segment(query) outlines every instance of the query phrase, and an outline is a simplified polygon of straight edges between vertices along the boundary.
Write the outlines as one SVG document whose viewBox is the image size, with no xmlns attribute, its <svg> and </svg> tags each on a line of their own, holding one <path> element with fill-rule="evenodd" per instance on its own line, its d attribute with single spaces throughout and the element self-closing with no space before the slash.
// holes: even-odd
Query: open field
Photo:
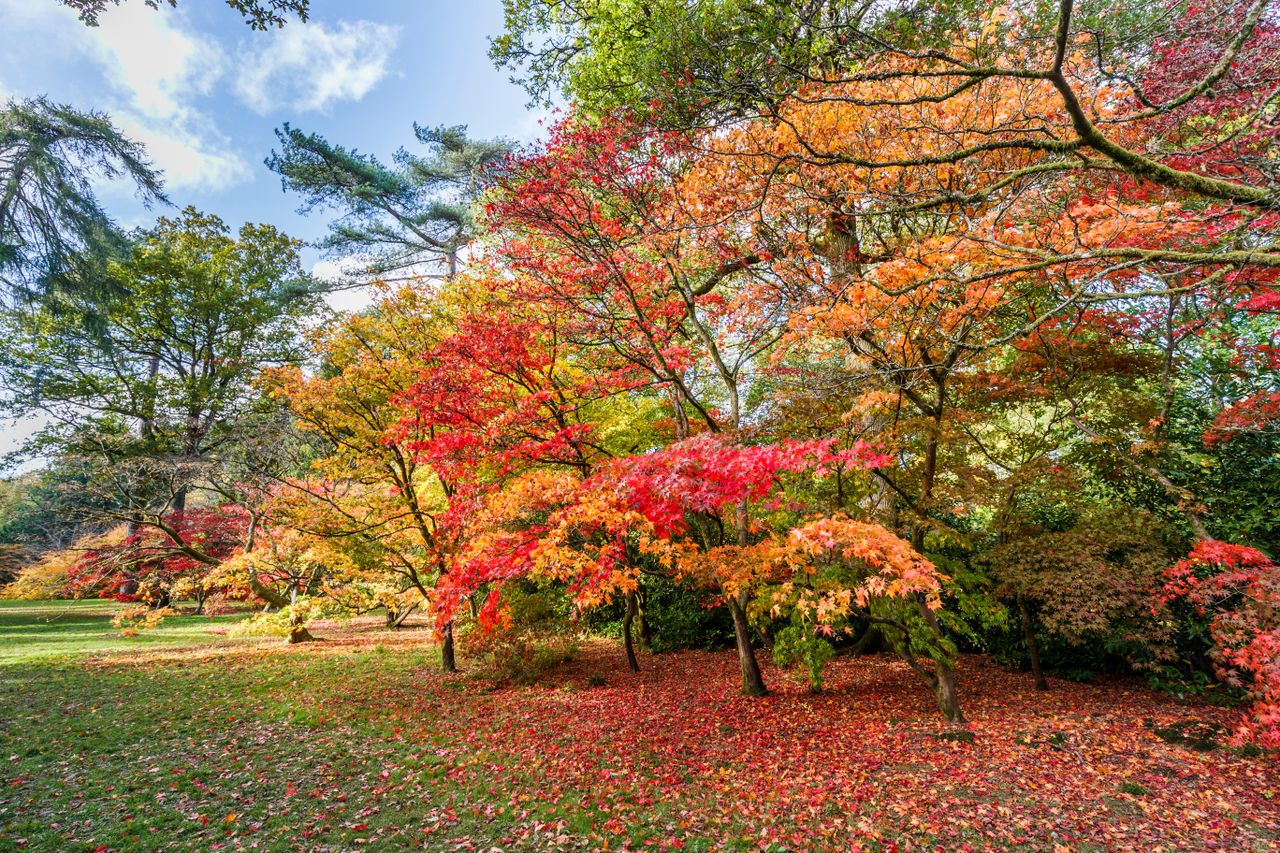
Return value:
<svg viewBox="0 0 1280 853">
<path fill-rule="evenodd" d="M 228 619 L 177 618 L 147 637 L 110 638 L 109 606 L 8 604 L 2 609 L 0 850 L 224 849 L 337 850 L 368 844 L 380 849 L 801 849 L 1272 850 L 1280 843 L 1280 775 L 1273 761 L 1223 748 L 1200 751 L 1162 739 L 1156 731 L 1184 721 L 1228 725 L 1230 711 L 1185 705 L 1126 681 L 1081 685 L 1055 681 L 1050 694 L 1032 695 L 1028 678 L 968 657 L 961 668 L 972 742 L 950 737 L 912 673 L 887 657 L 836 661 L 826 694 L 815 695 L 769 666 L 773 694 L 757 701 L 736 695 L 737 664 L 731 652 L 642 656 L 642 674 L 629 675 L 613 645 L 593 644 L 534 686 L 497 688 L 473 674 L 440 676 L 430 634 L 420 628 L 387 633 L 372 620 L 317 629 L 328 641 L 296 647 L 219 636 Z"/>
</svg>

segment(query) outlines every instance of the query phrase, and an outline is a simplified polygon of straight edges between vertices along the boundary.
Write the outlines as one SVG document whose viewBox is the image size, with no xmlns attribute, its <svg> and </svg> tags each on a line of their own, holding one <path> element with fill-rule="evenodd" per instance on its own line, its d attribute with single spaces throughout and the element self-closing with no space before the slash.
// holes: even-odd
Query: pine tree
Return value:
<svg viewBox="0 0 1280 853">
<path fill-rule="evenodd" d="M 332 256 L 359 258 L 368 277 L 392 281 L 442 269 L 449 278 L 457 272 L 460 252 L 474 238 L 475 230 L 471 207 L 481 191 L 484 170 L 502 160 L 512 146 L 506 140 L 472 140 L 465 126 L 427 128 L 414 124 L 415 138 L 428 149 L 424 156 L 399 148 L 389 166 L 375 157 L 331 143 L 317 134 L 307 134 L 286 124 L 276 132 L 282 148 L 267 158 L 266 165 L 281 176 L 283 188 L 304 196 L 303 213 L 326 207 L 341 212 L 321 246 Z"/>
</svg>

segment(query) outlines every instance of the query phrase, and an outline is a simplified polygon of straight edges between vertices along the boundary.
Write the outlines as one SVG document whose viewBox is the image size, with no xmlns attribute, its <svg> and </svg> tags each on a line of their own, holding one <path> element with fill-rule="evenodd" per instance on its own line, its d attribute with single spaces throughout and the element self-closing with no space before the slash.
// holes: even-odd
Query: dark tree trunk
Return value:
<svg viewBox="0 0 1280 853">
<path fill-rule="evenodd" d="M 291 644 L 314 641 L 314 636 L 310 634 L 305 625 L 298 624 L 291 626 L 288 643 Z"/>
<path fill-rule="evenodd" d="M 960 707 L 956 689 L 954 669 L 949 665 L 938 663 L 935 667 L 935 692 L 938 704 L 946 720 L 951 723 L 964 725 L 965 720 Z"/>
<path fill-rule="evenodd" d="M 1043 672 L 1034 626 L 1033 617 L 1024 597 L 1019 595 L 1017 599 L 1023 631 L 1029 654 L 1031 669 L 1035 684 L 1035 689 L 1045 691 L 1050 688 Z"/>
<path fill-rule="evenodd" d="M 448 622 L 442 630 L 442 645 L 441 649 L 442 661 L 442 670 L 447 673 L 453 673 L 457 672 L 457 668 L 455 656 L 453 630 L 452 622 Z"/>
<path fill-rule="evenodd" d="M 884 639 L 880 629 L 874 624 L 868 626 L 861 636 L 850 649 L 850 654 L 855 655 L 873 654 L 884 647 Z"/>
<path fill-rule="evenodd" d="M 633 641 L 632 626 L 637 610 L 636 591 L 630 591 L 626 597 L 626 609 L 624 617 L 622 630 L 628 666 L 632 672 L 640 672 L 640 667 L 636 655 Z"/>
<path fill-rule="evenodd" d="M 761 672 L 751 644 L 750 628 L 745 608 L 749 600 L 747 591 L 739 591 L 727 597 L 734 626 L 735 638 L 742 674 L 742 692 L 749 696 L 763 696 L 768 692 L 763 680 Z M 744 500 L 739 505 L 735 514 L 735 523 L 738 547 L 745 547 L 749 544 L 748 502 Z M 734 403 L 734 422 L 737 423 L 736 398 L 730 398 Z"/>
<path fill-rule="evenodd" d="M 745 608 L 747 601 L 746 593 L 738 593 L 727 598 L 734 626 L 736 643 L 742 674 L 742 692 L 749 696 L 764 696 L 767 692 L 750 640 L 750 631 Z"/>
</svg>

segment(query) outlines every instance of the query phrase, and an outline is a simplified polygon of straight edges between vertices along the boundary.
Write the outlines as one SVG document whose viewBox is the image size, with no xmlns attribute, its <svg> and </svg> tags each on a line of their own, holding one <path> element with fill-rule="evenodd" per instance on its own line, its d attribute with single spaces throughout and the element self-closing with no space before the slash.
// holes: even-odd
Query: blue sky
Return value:
<svg viewBox="0 0 1280 853">
<path fill-rule="evenodd" d="M 313 240 L 325 233 L 325 212 L 299 216 L 297 198 L 286 195 L 263 161 L 276 143 L 273 130 L 284 122 L 383 158 L 412 141 L 412 124 L 467 124 L 475 136 L 536 137 L 543 116 L 526 108 L 527 96 L 487 59 L 487 38 L 501 30 L 501 0 L 312 0 L 312 20 L 265 33 L 252 31 L 220 0 L 181 0 L 178 9 L 151 10 L 138 0 L 104 13 L 99 28 L 88 28 L 56 0 L 0 0 L 0 26 L 6 35 L 0 57 L 0 100 L 40 95 L 81 108 L 107 111 L 130 136 L 143 142 L 164 176 L 171 201 L 218 214 L 234 227 L 247 220 L 269 222 L 302 239 Z M 122 187 L 104 186 L 99 193 L 110 212 L 125 226 L 146 225 L 161 211 L 144 209 Z M 35 425 L 0 423 L 0 452 L 10 449 Z M 306 261 L 321 276 L 329 266 L 308 249 Z"/>
<path fill-rule="evenodd" d="M 5 49 L 0 54 L 0 96 L 11 98 L 44 94 L 73 106 L 108 111 L 131 136 L 144 142 L 164 173 L 172 201 L 216 212 L 234 224 L 249 219 L 270 221 L 305 239 L 321 234 L 324 223 L 296 216 L 296 200 L 286 197 L 262 162 L 276 142 L 272 131 L 285 121 L 364 151 L 388 157 L 399 145 L 412 142 L 411 124 L 467 124 L 476 136 L 504 135 L 526 138 L 536 133 L 538 117 L 525 108 L 526 96 L 487 59 L 487 39 L 501 28 L 501 0 L 460 3 L 441 0 L 312 0 L 312 20 L 266 33 L 252 31 L 219 0 L 182 0 L 178 9 L 154 11 L 135 0 L 103 14 L 100 28 L 88 28 L 56 0 L 0 0 Z M 152 217 L 125 194 L 107 189 L 103 196 L 122 223 L 143 225 Z"/>
</svg>

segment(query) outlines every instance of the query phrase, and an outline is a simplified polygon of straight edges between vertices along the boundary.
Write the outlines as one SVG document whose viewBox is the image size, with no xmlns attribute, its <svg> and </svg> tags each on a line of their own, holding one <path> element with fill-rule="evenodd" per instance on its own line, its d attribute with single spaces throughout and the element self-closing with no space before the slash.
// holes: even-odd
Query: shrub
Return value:
<svg viewBox="0 0 1280 853">
<path fill-rule="evenodd" d="M 502 624 L 482 631 L 475 626 L 461 637 L 464 654 L 483 662 L 482 675 L 500 683 L 528 684 L 537 681 L 547 670 L 570 659 L 577 650 L 578 628 L 571 620 L 572 605 L 564 589 L 558 586 L 541 586 L 528 582 L 509 584 L 502 592 L 501 605 L 506 616 Z"/>
<path fill-rule="evenodd" d="M 557 666 L 571 660 L 578 648 L 577 641 L 574 637 L 551 635 L 535 639 L 526 635 L 503 634 L 493 639 L 487 644 L 484 659 L 483 675 L 501 684 L 533 684 L 540 680 L 545 673 Z"/>
<path fill-rule="evenodd" d="M 1034 625 L 1044 667 L 1061 671 L 1110 671 L 1128 669 L 1154 670 L 1176 658 L 1174 622 L 1167 611 L 1152 611 L 1172 555 L 1164 543 L 1165 530 L 1152 515 L 1132 510 L 1103 507 L 1080 518 L 1069 528 L 1019 536 L 980 555 L 975 563 L 991 572 L 997 595 L 1024 609 Z M 991 650 L 1001 660 L 1025 660 L 1026 650 L 1021 627 L 1016 618 L 1003 637 L 995 635 Z"/>
<path fill-rule="evenodd" d="M 294 603 L 287 607 L 266 612 L 261 612 L 235 625 L 230 632 L 231 636 L 288 638 L 294 642 L 310 639 L 307 627 L 311 621 L 327 615 L 335 615 L 324 610 L 322 603 L 308 597 L 298 597 Z"/>
<path fill-rule="evenodd" d="M 644 612 L 651 638 L 651 651 L 658 652 L 691 649 L 718 649 L 732 646 L 734 642 L 733 626 L 727 608 L 712 594 L 683 587 L 663 578 L 645 578 Z"/>
<path fill-rule="evenodd" d="M 799 625 L 791 625 L 778 632 L 773 649 L 775 662 L 782 667 L 804 665 L 810 688 L 813 692 L 821 692 L 823 684 L 823 671 L 826 664 L 834 655 L 834 649 L 831 643 L 815 635 L 812 630 Z"/>
<path fill-rule="evenodd" d="M 169 608 L 153 608 L 139 605 L 128 608 L 115 614 L 111 621 L 112 626 L 117 629 L 122 637 L 132 637 L 156 627 L 167 617 L 177 615 L 177 612 Z"/>
<path fill-rule="evenodd" d="M 79 562 L 88 551 L 116 546 L 123 542 L 127 532 L 123 525 L 107 531 L 91 533 L 80 538 L 70 547 L 49 552 L 19 571 L 15 580 L 0 589 L 0 598 L 26 600 L 45 600 L 74 597 L 74 592 L 69 586 L 69 573 Z"/>
</svg>

